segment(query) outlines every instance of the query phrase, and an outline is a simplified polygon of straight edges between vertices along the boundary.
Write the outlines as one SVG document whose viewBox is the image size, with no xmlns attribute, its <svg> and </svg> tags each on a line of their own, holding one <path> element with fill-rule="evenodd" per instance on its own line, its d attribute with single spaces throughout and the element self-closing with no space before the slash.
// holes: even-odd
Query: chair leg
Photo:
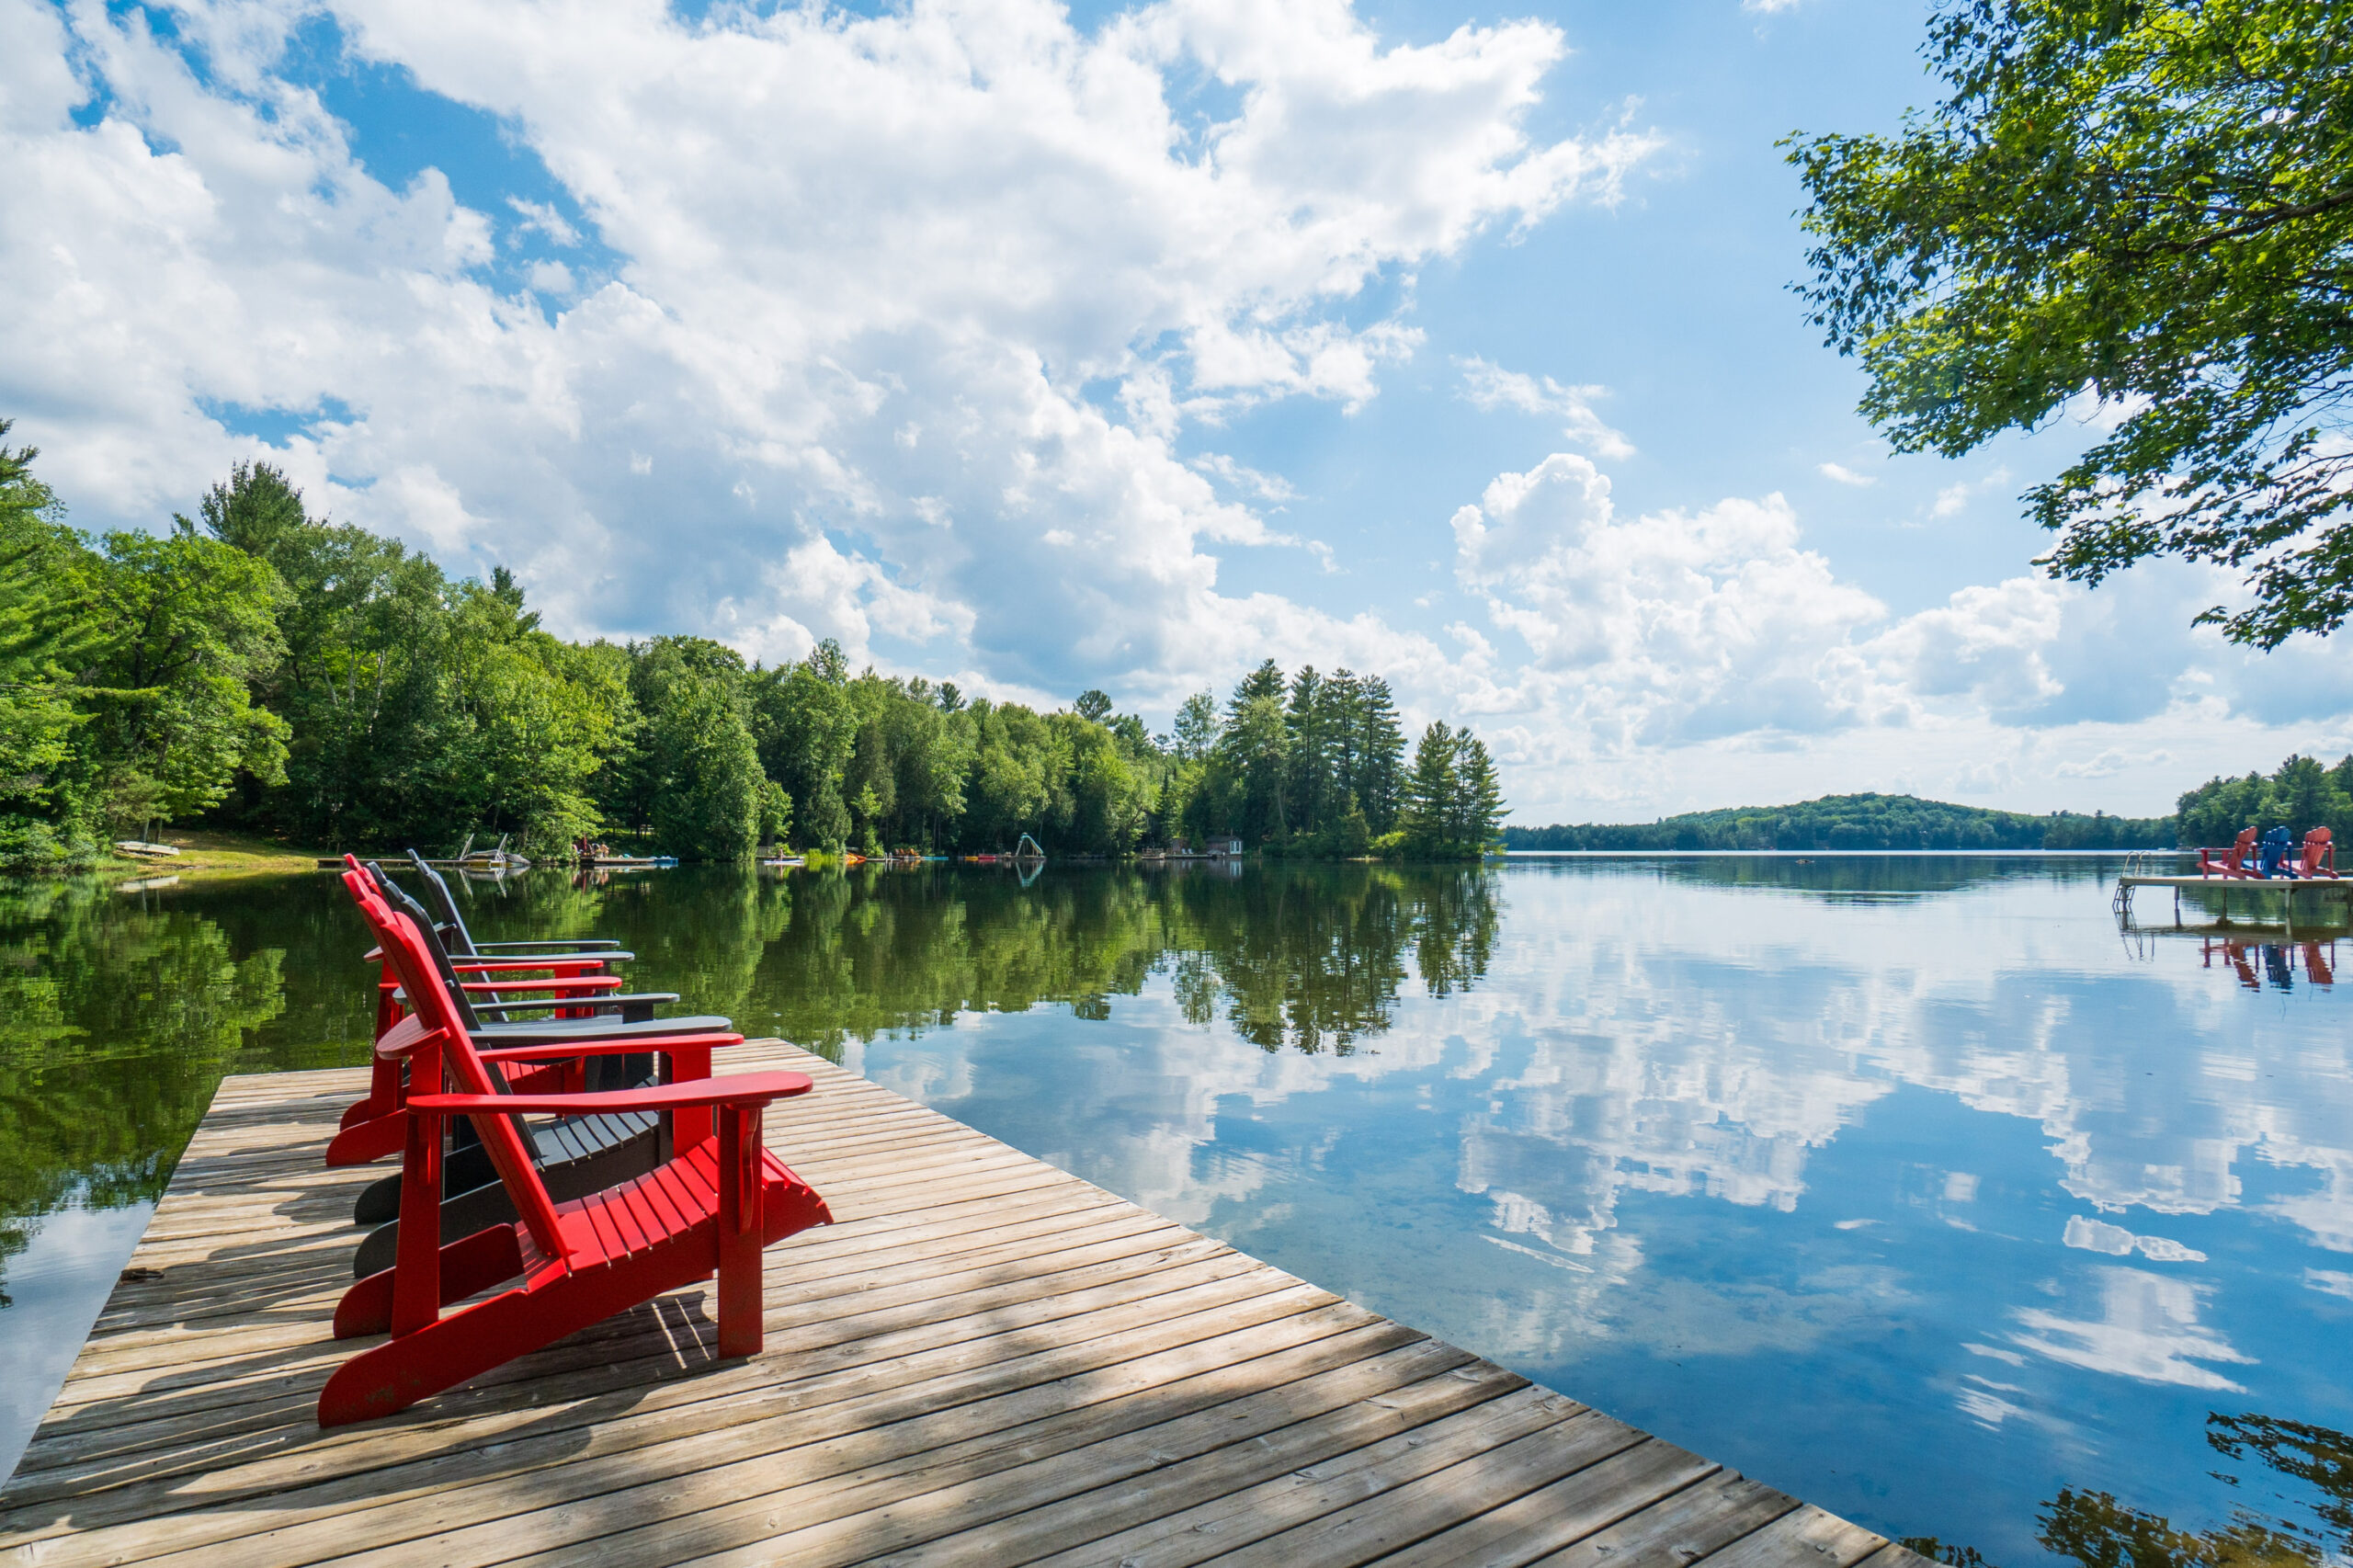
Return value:
<svg viewBox="0 0 2353 1568">
<path fill-rule="evenodd" d="M 722 1358 L 757 1355 L 763 1346 L 762 1215 L 761 1114 L 759 1107 L 728 1106 L 720 1114 L 720 1197 L 716 1293 L 718 1298 L 718 1352 Z"/>
<path fill-rule="evenodd" d="M 397 1105 L 401 1065 L 396 1061 L 378 1060 L 372 1064 L 370 1086 L 368 1096 L 347 1108 L 340 1119 L 339 1127 L 347 1128 L 358 1122 L 383 1115 Z"/>
<path fill-rule="evenodd" d="M 332 1426 L 392 1413 L 622 1312 L 710 1276 L 710 1254 L 699 1237 L 683 1238 L 632 1259 L 628 1267 L 606 1267 L 525 1285 L 468 1305 L 425 1326 L 359 1353 L 334 1374 L 319 1400 L 320 1425 Z M 520 1265 L 519 1252 L 509 1250 L 508 1278 Z M 494 1233 L 513 1244 L 515 1228 Z M 474 1236 L 458 1246 L 468 1249 L 483 1240 Z"/>
<path fill-rule="evenodd" d="M 511 1223 L 492 1226 L 440 1246 L 438 1263 L 439 1305 L 448 1306 L 521 1273 L 520 1252 L 514 1227 Z M 388 1332 L 392 1324 L 394 1268 L 389 1267 L 354 1283 L 340 1300 L 334 1319 L 334 1337 L 349 1338 Z"/>
<path fill-rule="evenodd" d="M 389 1114 L 357 1122 L 338 1132 L 331 1141 L 324 1164 L 333 1168 L 369 1163 L 401 1149 L 404 1142 L 406 1116 L 398 1110 Z"/>
<path fill-rule="evenodd" d="M 318 1424 L 324 1428 L 394 1413 L 543 1345 L 569 1330 L 551 1329 L 531 1293 L 519 1288 L 460 1311 L 413 1334 L 392 1339 L 351 1358 L 330 1377 L 318 1402 Z"/>
<path fill-rule="evenodd" d="M 495 1179 L 444 1200 L 439 1207 L 441 1241 L 446 1259 L 448 1247 L 484 1230 L 512 1224 L 518 1216 L 504 1186 Z M 354 1251 L 353 1268 L 355 1279 L 361 1279 L 392 1268 L 397 1261 L 402 1224 L 398 1218 L 371 1231 Z"/>
<path fill-rule="evenodd" d="M 451 1148 L 444 1153 L 443 1188 L 445 1199 L 500 1179 L 485 1150 L 477 1142 L 463 1148 Z M 396 1221 L 400 1210 L 403 1176 L 395 1172 L 380 1178 L 363 1189 L 354 1205 L 354 1223 L 373 1227 Z"/>
<path fill-rule="evenodd" d="M 372 1227 L 394 1221 L 400 1208 L 401 1175 L 396 1172 L 377 1179 L 362 1189 L 353 1207 L 354 1224 Z"/>
</svg>

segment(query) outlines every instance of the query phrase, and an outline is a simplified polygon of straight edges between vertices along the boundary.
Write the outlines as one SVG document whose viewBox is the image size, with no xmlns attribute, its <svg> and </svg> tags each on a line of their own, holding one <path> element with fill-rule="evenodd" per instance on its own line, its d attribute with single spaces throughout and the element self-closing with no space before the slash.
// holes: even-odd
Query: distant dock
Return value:
<svg viewBox="0 0 2353 1568">
<path fill-rule="evenodd" d="M 366 1089 L 363 1069 L 225 1079 L 52 1409 L 0 1496 L 0 1558 L 29 1567 L 125 1562 L 289 1568 L 332 1560 L 373 1564 L 1575 1564 L 1582 1568 L 1929 1568 L 1902 1547 L 1243 1255 L 788 1045 L 764 1040 L 727 1052 L 733 1071 L 782 1066 L 815 1076 L 818 1092 L 769 1111 L 768 1140 L 827 1197 L 840 1222 L 779 1244 L 766 1254 L 766 1354 L 717 1361 L 706 1286 L 666 1296 L 391 1418 L 322 1433 L 312 1412 L 324 1377 L 352 1349 L 327 1335 L 355 1242 L 351 1198 L 377 1171 L 321 1166 L 339 1110 Z"/>
<path fill-rule="evenodd" d="M 2144 888 L 2170 889 L 2174 893 L 2172 925 L 2176 930 L 2223 935 L 2244 928 L 2275 930 L 2290 940 L 2297 938 L 2297 893 L 2308 891 L 2316 895 L 2307 903 L 2306 934 L 2340 932 L 2353 923 L 2353 880 L 2332 878 L 2234 878 L 2144 874 L 2129 870 L 2116 883 L 2111 908 L 2126 928 L 2150 929 L 2137 924 L 2133 903 L 2136 891 Z M 2213 896 L 2219 905 L 2215 919 L 2201 926 L 2184 923 L 2179 894 L 2188 890 Z M 2275 919 L 2254 921 L 2234 918 L 2231 906 L 2235 897 L 2243 913 L 2269 913 Z M 2245 895 L 2281 894 L 2277 900 Z"/>
<path fill-rule="evenodd" d="M 2353 900 L 2353 880 L 2323 877 L 2306 878 L 2235 878 L 2185 876 L 2125 875 L 2118 880 L 2122 888 L 2162 887 L 2182 890 L 2190 889 L 2225 892 L 2244 891 L 2266 892 L 2311 890 L 2336 894 L 2340 899 Z"/>
</svg>

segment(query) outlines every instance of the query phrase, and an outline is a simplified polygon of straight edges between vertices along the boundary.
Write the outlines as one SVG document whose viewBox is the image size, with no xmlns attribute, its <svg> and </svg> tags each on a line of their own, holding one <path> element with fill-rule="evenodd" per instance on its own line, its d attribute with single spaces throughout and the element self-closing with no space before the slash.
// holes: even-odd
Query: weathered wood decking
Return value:
<svg viewBox="0 0 2353 1568">
<path fill-rule="evenodd" d="M 819 1079 L 816 1094 L 770 1109 L 768 1141 L 827 1196 L 840 1223 L 788 1240 L 767 1254 L 767 1353 L 747 1361 L 714 1361 L 702 1288 L 662 1299 L 390 1420 L 323 1433 L 312 1422 L 316 1392 L 344 1352 L 326 1334 L 357 1233 L 347 1221 L 353 1189 L 377 1171 L 325 1172 L 319 1154 L 363 1075 L 348 1070 L 227 1079 L 54 1405 L 0 1499 L 0 1551 L 19 1563 L 295 1564 L 1017 1563 L 1518 1564 L 1926 1568 L 1904 1549 L 1195 1233 L 787 1045 L 765 1041 L 733 1051 L 733 1069 L 790 1065 Z"/>
</svg>

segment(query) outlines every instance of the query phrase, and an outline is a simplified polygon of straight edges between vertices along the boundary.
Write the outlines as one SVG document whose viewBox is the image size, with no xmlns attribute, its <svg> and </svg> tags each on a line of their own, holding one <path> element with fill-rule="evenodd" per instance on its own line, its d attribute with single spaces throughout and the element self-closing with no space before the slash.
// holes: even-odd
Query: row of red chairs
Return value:
<svg viewBox="0 0 2353 1568">
<path fill-rule="evenodd" d="M 370 1093 L 345 1114 L 327 1163 L 344 1166 L 400 1153 L 400 1172 L 369 1187 L 354 1217 L 391 1220 L 368 1236 L 333 1321 L 336 1338 L 389 1335 L 349 1359 L 330 1377 L 317 1405 L 323 1427 L 393 1413 L 657 1295 L 716 1277 L 718 1354 L 756 1355 L 762 1346 L 761 1253 L 767 1244 L 831 1218 L 823 1199 L 762 1144 L 764 1108 L 813 1087 L 806 1074 L 773 1072 L 711 1077 L 712 1052 L 742 1042 L 723 1017 L 655 1018 L 652 1010 L 673 994 L 624 994 L 611 967 L 630 956 L 611 943 L 537 943 L 478 949 L 429 868 L 449 921 L 437 922 L 378 868 L 347 857 L 342 880 L 378 944 L 369 958 L 383 965 Z M 553 1012 L 548 1019 L 506 1021 L 516 1011 Z"/>
<path fill-rule="evenodd" d="M 2317 826 L 2309 831 L 2301 844 L 2283 856 L 2277 869 L 2268 874 L 2261 867 L 2256 827 L 2244 828 L 2229 848 L 2200 848 L 2200 876 L 2245 880 L 2264 879 L 2268 876 L 2303 878 L 2336 878 L 2331 829 Z"/>
</svg>

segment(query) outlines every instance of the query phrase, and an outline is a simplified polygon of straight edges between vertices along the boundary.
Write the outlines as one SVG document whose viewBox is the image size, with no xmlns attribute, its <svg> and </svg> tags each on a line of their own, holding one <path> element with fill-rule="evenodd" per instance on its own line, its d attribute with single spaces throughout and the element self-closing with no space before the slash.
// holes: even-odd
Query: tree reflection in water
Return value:
<svg viewBox="0 0 2353 1568">
<path fill-rule="evenodd" d="M 1499 917 L 1492 873 L 1350 866 L 1275 869 L 1244 878 L 1114 869 L 1044 877 L 1029 886 L 990 872 L 862 872 L 765 877 L 717 867 L 597 881 L 552 874 L 460 884 L 479 937 L 617 936 L 635 953 L 632 983 L 678 993 L 691 1011 L 730 1016 L 747 1032 L 779 1034 L 838 1059 L 844 1040 L 941 1026 L 965 1012 L 1017 1012 L 1051 1003 L 1097 1019 L 1157 972 L 1171 972 L 1188 1017 L 1221 1017 L 1262 1049 L 1345 1052 L 1390 1026 L 1401 984 L 1415 977 L 1435 995 L 1467 987 L 1485 972 Z M 31 1221 L 70 1201 L 111 1208 L 155 1199 L 223 1074 L 364 1062 L 370 1001 L 358 930 L 332 877 L 210 883 L 122 896 L 88 879 L 0 889 L 0 1260 L 23 1250 Z"/>
<path fill-rule="evenodd" d="M 2274 1475 L 2296 1483 L 2297 1497 L 2279 1499 L 2282 1506 L 2312 1514 L 2310 1526 L 2243 1508 L 2228 1527 L 2196 1531 L 2176 1528 L 2165 1517 L 2128 1506 L 2108 1493 L 2063 1488 L 2039 1516 L 2039 1540 L 2050 1551 L 2091 1568 L 2317 1568 L 2353 1557 L 2353 1437 L 2328 1428 L 2255 1415 L 2209 1415 L 2207 1443 L 2232 1461 L 2256 1459 Z M 1917 1537 L 1904 1543 L 1954 1568 L 1993 1568 L 1977 1551 Z M 2248 1478 L 2217 1471 L 2218 1478 L 2238 1487 Z"/>
<path fill-rule="evenodd" d="M 836 1057 L 845 1040 L 943 1026 L 963 1012 L 1019 1012 L 1042 1004 L 1066 1004 L 1079 1018 L 1108 1018 L 1112 996 L 1137 994 L 1152 975 L 1168 973 L 1186 1017 L 1198 1024 L 1219 1018 L 1262 1050 L 1346 1052 L 1391 1027 L 1401 985 L 1416 979 L 1434 996 L 1467 988 L 1486 973 L 1501 915 L 1495 874 L 1471 868 L 1269 867 L 1240 878 L 1198 869 L 1091 869 L 1024 885 L 1002 872 L 858 870 L 757 880 L 695 868 L 581 888 L 541 878 L 474 892 L 484 923 L 503 934 L 615 935 L 640 956 L 632 976 L 683 994 L 690 1005 Z"/>
<path fill-rule="evenodd" d="M 85 879 L 0 892 L 0 1258 L 23 1250 L 29 1221 L 71 1200 L 103 1209 L 149 1201 L 157 1197 L 225 1069 L 252 1030 L 275 1017 L 285 1006 L 280 950 L 263 949 L 237 960 L 221 927 L 204 916 L 111 895 Z"/>
</svg>

